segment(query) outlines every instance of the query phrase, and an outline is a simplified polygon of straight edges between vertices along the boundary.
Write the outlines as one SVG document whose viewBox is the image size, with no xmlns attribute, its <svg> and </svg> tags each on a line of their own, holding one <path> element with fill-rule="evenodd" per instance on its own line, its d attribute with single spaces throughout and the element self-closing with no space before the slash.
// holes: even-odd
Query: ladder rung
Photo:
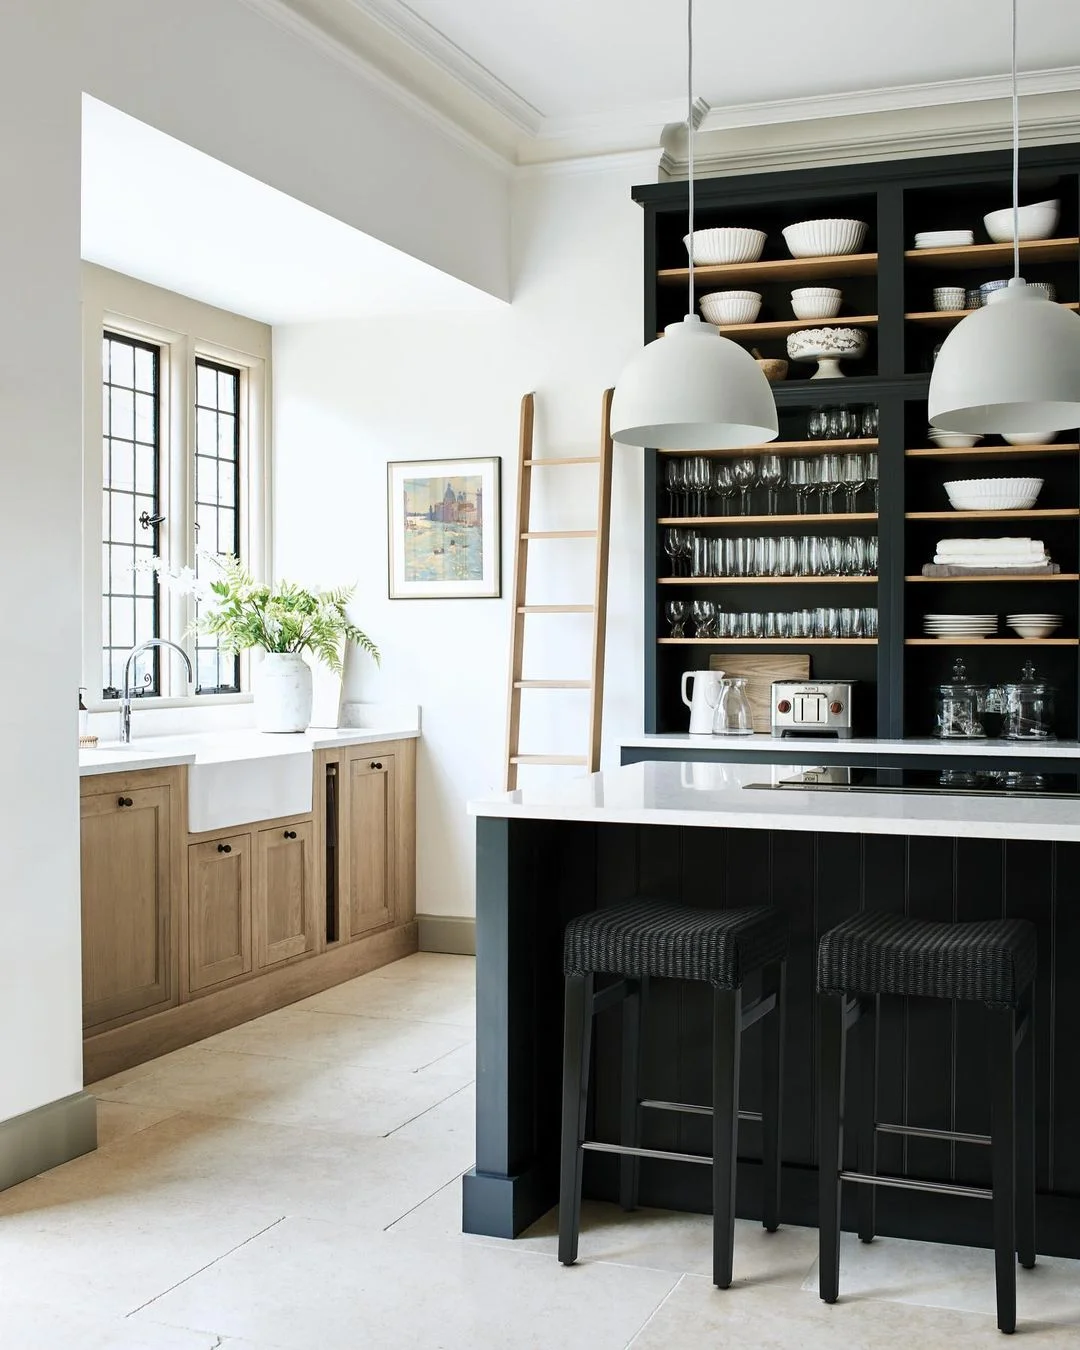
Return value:
<svg viewBox="0 0 1080 1350">
<path fill-rule="evenodd" d="M 512 756 L 511 763 L 518 764 L 547 765 L 561 765 L 584 766 L 588 762 L 586 756 L 532 755 L 525 754 Z"/>
<path fill-rule="evenodd" d="M 596 530 L 557 530 L 555 531 L 536 531 L 524 532 L 519 536 L 523 539 L 559 539 L 596 538 Z"/>
<path fill-rule="evenodd" d="M 583 457 L 566 457 L 530 458 L 523 461 L 526 467 L 540 466 L 597 464 L 601 461 L 599 456 L 587 456 Z"/>
<path fill-rule="evenodd" d="M 521 689 L 591 689 L 591 680 L 523 680 L 515 681 L 514 687 Z"/>
<path fill-rule="evenodd" d="M 594 613 L 594 606 L 590 605 L 524 605 L 517 607 L 517 612 L 521 614 L 538 613 Z"/>
</svg>

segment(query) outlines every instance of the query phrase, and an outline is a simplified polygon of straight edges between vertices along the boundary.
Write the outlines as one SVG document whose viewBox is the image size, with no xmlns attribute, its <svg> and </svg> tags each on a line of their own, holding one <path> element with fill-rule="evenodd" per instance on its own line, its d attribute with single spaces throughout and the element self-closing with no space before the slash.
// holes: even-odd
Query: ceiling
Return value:
<svg viewBox="0 0 1080 1350">
<path fill-rule="evenodd" d="M 85 94 L 83 98 L 82 258 L 153 284 L 271 324 L 331 319 L 502 307 L 499 301 L 441 271 L 375 239 Z"/>
<path fill-rule="evenodd" d="M 480 135 L 497 141 L 496 118 L 522 138 L 575 140 L 608 132 L 613 144 L 626 145 L 616 129 L 635 127 L 641 135 L 684 118 L 686 102 L 685 5 L 668 0 L 409 0 L 244 0 L 267 15 L 328 39 L 342 50 L 377 66 Z M 766 4 L 697 0 L 695 7 L 696 91 L 712 111 L 706 121 L 717 127 L 967 101 L 1004 95 L 1009 62 L 1010 0 L 875 0 L 830 7 L 808 0 L 771 0 Z M 1080 25 L 1077 0 L 1019 0 L 1019 63 L 1028 92 L 1080 91 Z"/>
</svg>

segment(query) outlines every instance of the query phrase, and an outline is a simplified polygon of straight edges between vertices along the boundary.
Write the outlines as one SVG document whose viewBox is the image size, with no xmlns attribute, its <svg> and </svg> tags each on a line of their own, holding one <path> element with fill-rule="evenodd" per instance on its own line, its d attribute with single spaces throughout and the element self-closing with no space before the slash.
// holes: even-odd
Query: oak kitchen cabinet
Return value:
<svg viewBox="0 0 1080 1350">
<path fill-rule="evenodd" d="M 311 816 L 249 823 L 196 836 L 187 833 L 186 767 L 84 777 L 81 782 L 84 1009 L 84 1072 L 88 1082 L 202 1038 L 416 951 L 415 894 L 415 743 L 414 739 L 320 749 L 313 754 L 313 808 Z"/>
</svg>

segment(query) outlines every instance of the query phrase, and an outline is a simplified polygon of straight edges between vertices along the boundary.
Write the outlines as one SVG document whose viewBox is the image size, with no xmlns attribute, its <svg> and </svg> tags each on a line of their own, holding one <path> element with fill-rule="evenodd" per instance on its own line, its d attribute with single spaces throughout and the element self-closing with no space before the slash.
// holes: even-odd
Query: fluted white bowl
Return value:
<svg viewBox="0 0 1080 1350">
<path fill-rule="evenodd" d="M 1055 199 L 1028 205 L 1018 210 L 1018 237 L 1020 241 L 1051 238 L 1057 226 L 1060 213 L 1060 201 Z M 991 240 L 1002 243 L 1013 242 L 1013 209 L 1009 207 L 986 214 L 983 218 L 984 225 Z"/>
<path fill-rule="evenodd" d="M 803 320 L 809 320 L 835 317 L 839 313 L 842 297 L 840 289 L 825 287 L 807 287 L 795 289 L 791 293 L 791 303 L 794 316 Z"/>
<path fill-rule="evenodd" d="M 865 222 L 851 219 L 826 218 L 795 223 L 784 228 L 782 232 L 792 257 L 806 257 L 844 255 L 857 252 L 865 238 L 868 227 Z"/>
<path fill-rule="evenodd" d="M 720 227 L 697 230 L 683 238 L 689 255 L 693 239 L 693 259 L 696 264 L 708 265 L 757 261 L 761 257 L 767 237 L 765 232 L 755 229 L 736 227 Z"/>
<path fill-rule="evenodd" d="M 1028 509 L 1034 505 L 1045 480 L 1033 478 L 995 478 L 951 481 L 944 484 L 951 506 L 960 511 L 980 510 L 986 511 Z"/>
<path fill-rule="evenodd" d="M 762 305 L 762 295 L 756 292 L 737 290 L 726 290 L 707 293 L 701 296 L 699 301 L 701 312 L 707 322 L 720 326 L 754 323 Z"/>
</svg>

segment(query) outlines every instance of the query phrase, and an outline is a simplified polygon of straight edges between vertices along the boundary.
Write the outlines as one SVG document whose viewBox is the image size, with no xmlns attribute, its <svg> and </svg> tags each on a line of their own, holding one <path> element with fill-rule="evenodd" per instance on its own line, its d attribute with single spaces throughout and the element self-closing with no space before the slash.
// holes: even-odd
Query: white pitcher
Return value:
<svg viewBox="0 0 1080 1350">
<path fill-rule="evenodd" d="M 724 674 L 722 670 L 686 670 L 682 676 L 681 689 L 682 701 L 691 711 L 689 727 L 689 734 L 712 735 L 715 711 L 721 690 Z M 688 696 L 687 687 L 691 678 L 694 682 L 692 699 Z"/>
</svg>

